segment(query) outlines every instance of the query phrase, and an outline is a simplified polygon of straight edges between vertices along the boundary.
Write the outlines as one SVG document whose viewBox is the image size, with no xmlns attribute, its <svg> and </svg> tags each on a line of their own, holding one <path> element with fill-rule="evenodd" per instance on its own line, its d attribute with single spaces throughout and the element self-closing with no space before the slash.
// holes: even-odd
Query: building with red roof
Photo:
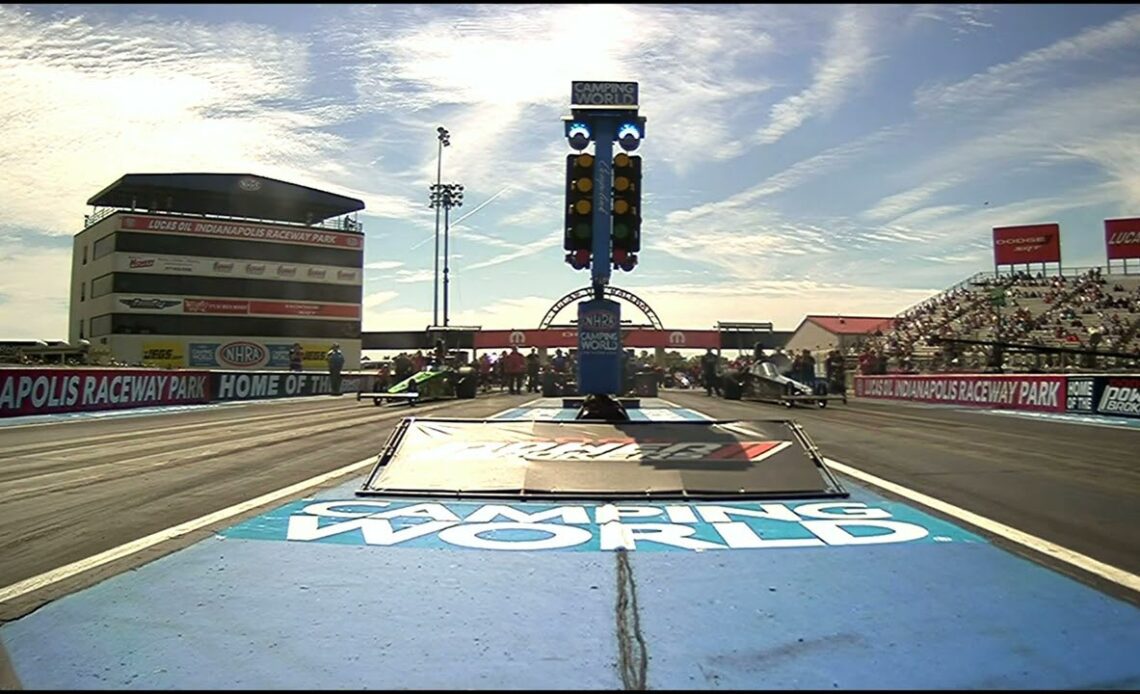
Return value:
<svg viewBox="0 0 1140 694">
<path fill-rule="evenodd" d="M 786 351 L 799 351 L 806 349 L 813 351 L 845 350 L 859 345 L 869 336 L 884 334 L 890 330 L 893 324 L 893 318 L 889 317 L 822 315 L 808 315 L 795 330 L 786 345 Z"/>
</svg>

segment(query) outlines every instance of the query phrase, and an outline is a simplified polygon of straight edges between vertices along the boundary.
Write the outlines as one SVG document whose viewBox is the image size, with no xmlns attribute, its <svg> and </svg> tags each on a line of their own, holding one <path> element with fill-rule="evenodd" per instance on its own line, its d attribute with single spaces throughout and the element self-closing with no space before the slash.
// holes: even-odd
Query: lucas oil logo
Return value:
<svg viewBox="0 0 1140 694">
<path fill-rule="evenodd" d="M 217 350 L 217 360 L 221 365 L 243 368 L 262 366 L 267 362 L 269 355 L 268 351 L 264 346 L 257 343 L 245 341 L 237 341 L 222 345 Z"/>
</svg>

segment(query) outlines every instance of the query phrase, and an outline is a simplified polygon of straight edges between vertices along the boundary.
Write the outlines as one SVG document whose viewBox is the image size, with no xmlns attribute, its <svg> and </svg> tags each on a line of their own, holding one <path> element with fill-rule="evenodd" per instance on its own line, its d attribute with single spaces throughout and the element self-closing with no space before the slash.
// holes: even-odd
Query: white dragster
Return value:
<svg viewBox="0 0 1140 694">
<path fill-rule="evenodd" d="M 778 403 L 790 408 L 798 402 L 813 402 L 820 408 L 826 407 L 829 400 L 841 400 L 846 403 L 846 395 L 829 395 L 826 380 L 817 380 L 814 387 L 805 384 L 780 373 L 776 365 L 769 361 L 754 363 L 744 370 L 732 370 L 724 374 L 723 394 L 725 398 L 731 400 L 750 399 Z"/>
</svg>

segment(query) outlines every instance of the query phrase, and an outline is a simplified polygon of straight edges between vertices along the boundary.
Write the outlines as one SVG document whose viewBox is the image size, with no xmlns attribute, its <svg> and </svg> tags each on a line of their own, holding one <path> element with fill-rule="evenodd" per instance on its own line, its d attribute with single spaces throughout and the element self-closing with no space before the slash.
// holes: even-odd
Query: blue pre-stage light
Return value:
<svg viewBox="0 0 1140 694">
<path fill-rule="evenodd" d="M 642 137 L 642 133 L 639 126 L 635 123 L 625 123 L 619 127 L 617 134 L 617 140 L 620 147 L 626 151 L 634 151 L 639 147 Z"/>
<path fill-rule="evenodd" d="M 588 127 L 585 123 L 575 122 L 570 124 L 567 130 L 567 138 L 572 148 L 579 151 L 584 149 L 588 146 L 591 139 L 591 134 Z"/>
</svg>

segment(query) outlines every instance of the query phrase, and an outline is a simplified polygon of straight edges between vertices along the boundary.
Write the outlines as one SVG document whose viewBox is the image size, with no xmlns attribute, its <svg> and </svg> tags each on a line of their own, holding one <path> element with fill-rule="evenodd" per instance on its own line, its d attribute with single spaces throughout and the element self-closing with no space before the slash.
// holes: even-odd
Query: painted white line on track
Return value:
<svg viewBox="0 0 1140 694">
<path fill-rule="evenodd" d="M 825 458 L 827 465 L 836 471 L 915 502 L 993 534 L 1076 567 L 1134 591 L 1140 592 L 1140 576 L 1131 573 L 1051 542 L 938 499 L 881 478 L 830 458 Z"/>
<path fill-rule="evenodd" d="M 489 419 L 495 419 L 513 411 L 529 407 L 537 403 L 541 402 L 544 398 L 535 398 L 535 399 L 519 405 L 512 407 L 486 417 Z"/>
<path fill-rule="evenodd" d="M 38 590 L 154 546 L 262 506 L 302 492 L 336 478 L 361 470 L 375 463 L 376 455 L 295 484 L 158 532 L 64 566 L 21 581 L 0 589 L 0 604 L 33 591 Z"/>
</svg>

